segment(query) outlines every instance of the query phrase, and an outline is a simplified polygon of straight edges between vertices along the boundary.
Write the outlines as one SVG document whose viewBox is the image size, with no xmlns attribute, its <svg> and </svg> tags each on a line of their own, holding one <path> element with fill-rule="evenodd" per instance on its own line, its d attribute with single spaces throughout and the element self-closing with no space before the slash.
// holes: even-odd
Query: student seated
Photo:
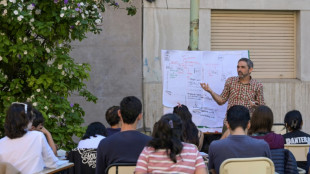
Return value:
<svg viewBox="0 0 310 174">
<path fill-rule="evenodd" d="M 79 141 L 77 149 L 78 148 L 97 148 L 101 140 L 105 138 L 107 133 L 106 130 L 105 126 L 102 123 L 98 122 L 94 122 L 88 125 L 86 132 L 82 138 L 83 139 Z"/>
<path fill-rule="evenodd" d="M 43 116 L 41 112 L 35 109 L 34 112 L 34 119 L 33 119 L 31 128 L 28 130 L 33 131 L 38 131 L 42 132 L 45 136 L 49 145 L 52 149 L 54 154 L 57 156 L 57 149 L 52 137 L 51 133 L 44 127 L 44 121 L 45 121 Z"/>
<path fill-rule="evenodd" d="M 286 127 L 288 131 L 289 132 L 283 135 L 285 141 L 283 142 L 286 144 L 310 144 L 310 135 L 302 131 L 301 131 L 303 124 L 302 116 L 300 112 L 296 110 L 292 110 L 292 111 L 287 112 L 284 119 L 285 127 Z M 297 163 L 298 167 L 305 169 L 306 171 L 308 170 L 307 163 L 308 162 L 302 161 L 298 161 Z"/>
<path fill-rule="evenodd" d="M 204 138 L 204 134 L 200 131 L 198 130 L 196 126 L 193 122 L 192 119 L 192 115 L 189 111 L 187 107 L 188 106 L 182 105 L 181 104 L 179 105 L 174 107 L 173 109 L 173 113 L 179 115 L 182 121 L 183 125 L 183 129 L 181 138 L 183 142 L 194 144 L 198 147 L 199 150 L 201 150 L 203 143 Z"/>
<path fill-rule="evenodd" d="M 77 148 L 71 150 L 68 154 L 67 158 L 69 161 L 74 163 L 74 167 L 70 168 L 69 171 L 70 174 L 74 173 L 77 174 L 95 174 L 96 166 L 96 164 L 97 148 L 100 142 L 100 141 L 104 139 L 106 135 L 106 129 L 104 125 L 102 123 L 98 122 L 94 122 L 90 124 L 89 124 L 87 128 L 86 132 L 82 138 L 83 139 L 79 141 Z"/>
<path fill-rule="evenodd" d="M 292 110 L 292 111 L 287 112 L 284 119 L 285 127 L 286 127 L 288 131 L 289 132 L 283 135 L 285 142 L 285 144 L 310 144 L 310 135 L 302 131 L 301 131 L 303 124 L 302 116 L 300 112 L 296 110 Z"/>
<path fill-rule="evenodd" d="M 259 105 L 253 113 L 251 120 L 251 127 L 248 132 L 248 134 L 252 137 L 257 139 L 261 139 L 265 140 L 268 144 L 270 149 L 271 149 L 271 154 L 272 158 L 271 159 L 274 163 L 276 172 L 280 174 L 293 173 L 297 172 L 297 166 L 296 161 L 294 158 L 293 154 L 289 152 L 286 152 L 289 150 L 284 149 L 284 139 L 282 135 L 273 133 L 272 131 L 273 121 L 273 114 L 272 110 L 268 107 L 263 105 Z"/>
<path fill-rule="evenodd" d="M 111 127 L 109 128 L 107 128 L 107 136 L 110 136 L 114 134 L 115 133 L 120 132 L 121 128 L 120 116 L 119 118 L 118 114 L 118 110 L 121 108 L 118 106 L 113 106 L 111 107 L 107 110 L 105 114 L 106 120 Z"/>
<path fill-rule="evenodd" d="M 275 134 L 275 133 L 270 130 L 272 130 L 273 122 L 273 113 L 271 109 L 267 106 L 263 105 L 261 105 L 257 107 L 253 113 L 251 120 L 251 126 L 248 132 L 248 135 L 252 136 L 254 138 L 258 139 L 262 139 L 266 141 L 271 149 L 277 149 L 284 148 L 284 141 L 283 136 L 279 134 Z"/>
<path fill-rule="evenodd" d="M 209 150 L 209 169 L 212 174 L 220 173 L 219 168 L 223 161 L 230 158 L 236 158 L 259 157 L 266 157 L 271 158 L 270 150 L 268 144 L 264 140 L 260 140 L 252 138 L 247 135 L 247 131 L 250 126 L 250 116 L 249 111 L 246 107 L 239 105 L 235 105 L 230 108 L 227 112 L 227 120 L 226 125 L 230 132 L 230 134 L 227 138 L 220 140 L 213 141 L 210 145 Z"/>
<path fill-rule="evenodd" d="M 105 173 L 106 168 L 110 165 L 114 163 L 136 163 L 139 155 L 145 146 L 152 138 L 139 132 L 136 129 L 138 121 L 142 119 L 142 105 L 141 101 L 137 98 L 133 96 L 128 96 L 123 99 L 120 104 L 120 110 L 118 110 L 118 114 L 120 118 L 122 125 L 120 133 L 116 133 L 112 136 L 107 137 L 101 141 L 97 149 L 96 174 L 100 174 Z"/>
<path fill-rule="evenodd" d="M 0 162 L 7 162 L 11 164 L 16 168 L 23 174 L 31 174 L 42 171 L 44 167 L 52 168 L 56 168 L 58 159 L 54 154 L 51 148 L 48 144 L 46 139 L 42 132 L 36 131 L 28 131 L 32 124 L 31 122 L 33 118 L 34 110 L 30 104 L 22 103 L 14 103 L 8 108 L 4 125 L 5 133 L 6 136 L 0 140 Z"/>
<path fill-rule="evenodd" d="M 185 173 L 206 174 L 207 172 L 205 164 L 196 146 L 192 144 L 181 142 L 182 125 L 182 121 L 178 115 L 174 114 L 166 114 L 154 125 L 153 138 L 147 145 L 143 150 L 139 157 L 135 170 L 135 174 L 157 173 Z"/>
</svg>

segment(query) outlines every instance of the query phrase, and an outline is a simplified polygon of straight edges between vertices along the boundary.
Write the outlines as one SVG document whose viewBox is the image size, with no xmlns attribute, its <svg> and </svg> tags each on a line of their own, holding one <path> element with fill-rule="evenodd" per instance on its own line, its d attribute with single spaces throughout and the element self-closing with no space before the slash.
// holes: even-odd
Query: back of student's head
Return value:
<svg viewBox="0 0 310 174">
<path fill-rule="evenodd" d="M 123 99 L 120 104 L 120 111 L 122 118 L 123 122 L 127 124 L 133 124 L 136 120 L 139 115 L 142 111 L 142 104 L 140 100 L 137 97 L 133 96 L 128 96 Z"/>
<path fill-rule="evenodd" d="M 227 114 L 227 121 L 231 129 L 234 130 L 238 127 L 242 127 L 245 130 L 250 119 L 250 117 L 249 110 L 244 106 L 239 105 L 235 105 L 228 109 Z"/>
<path fill-rule="evenodd" d="M 96 135 L 99 135 L 106 136 L 107 134 L 106 128 L 102 123 L 98 122 L 94 122 L 90 124 L 89 123 L 89 127 L 88 125 L 85 135 L 82 138 L 82 140 L 90 138 L 91 136 L 96 137 Z"/>
<path fill-rule="evenodd" d="M 176 162 L 176 155 L 182 152 L 183 145 L 181 141 L 182 126 L 182 122 L 179 116 L 175 114 L 164 114 L 159 121 L 155 123 L 152 136 L 153 136 L 153 139 L 149 142 L 148 146 L 152 147 L 156 149 L 166 149 L 166 151 L 168 155 L 173 162 Z"/>
<path fill-rule="evenodd" d="M 297 110 L 294 110 L 287 112 L 284 119 L 284 122 L 287 128 L 291 129 L 292 131 L 296 130 L 300 130 L 302 125 L 302 121 L 303 122 L 301 113 Z"/>
<path fill-rule="evenodd" d="M 105 116 L 107 121 L 110 126 L 113 126 L 119 123 L 120 119 L 118 115 L 118 110 L 121 108 L 118 106 L 113 106 L 109 108 L 108 109 L 106 112 Z"/>
<path fill-rule="evenodd" d="M 5 123 L 4 125 L 5 135 L 12 139 L 21 137 L 26 133 L 28 124 L 31 123 L 31 122 L 33 118 L 33 110 L 31 104 L 25 103 L 13 103 L 8 109 L 6 115 Z"/>
<path fill-rule="evenodd" d="M 32 122 L 32 126 L 37 127 L 41 124 L 43 125 L 44 123 L 44 118 L 41 112 L 36 109 L 33 109 L 33 115 L 34 117 Z"/>
<path fill-rule="evenodd" d="M 198 130 L 196 126 L 193 122 L 192 119 L 192 115 L 188 109 L 188 107 L 184 105 L 178 105 L 173 108 L 173 113 L 178 115 L 181 119 L 183 124 L 182 139 L 185 142 L 191 143 L 196 145 L 199 146 Z"/>
<path fill-rule="evenodd" d="M 271 132 L 273 124 L 273 113 L 271 109 L 267 106 L 263 105 L 261 105 L 257 107 L 253 113 L 251 120 L 251 126 L 249 132 L 250 134 L 254 133 L 265 132 Z"/>
</svg>

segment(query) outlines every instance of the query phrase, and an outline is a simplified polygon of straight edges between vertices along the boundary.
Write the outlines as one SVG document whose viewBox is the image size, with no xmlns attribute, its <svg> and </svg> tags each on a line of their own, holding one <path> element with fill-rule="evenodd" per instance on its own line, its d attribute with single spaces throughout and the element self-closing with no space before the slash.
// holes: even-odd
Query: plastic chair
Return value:
<svg viewBox="0 0 310 174">
<path fill-rule="evenodd" d="M 302 163 L 303 161 L 307 161 L 307 153 L 308 155 L 310 145 L 308 144 L 286 144 L 285 143 L 284 148 L 287 149 L 292 152 L 297 162 Z M 299 167 L 298 168 L 298 173 L 301 174 L 305 174 L 306 172 L 305 170 Z"/>
<path fill-rule="evenodd" d="M 221 164 L 220 169 L 220 174 L 250 174 L 248 173 L 255 174 L 274 174 L 275 172 L 275 168 L 273 163 L 269 158 L 263 157 L 255 157 L 253 158 L 231 158 L 226 160 Z"/>
<path fill-rule="evenodd" d="M 285 143 L 284 148 L 290 150 L 293 154 L 297 162 L 298 161 L 307 161 L 307 153 L 308 155 L 310 145 L 308 144 L 286 144 Z"/>
<path fill-rule="evenodd" d="M 110 165 L 109 165 L 107 169 L 106 170 L 106 174 L 133 174 L 135 170 L 136 166 L 136 163 L 114 163 Z"/>
<path fill-rule="evenodd" d="M 272 130 L 274 133 L 283 135 L 287 133 L 287 130 L 284 123 L 274 123 L 272 127 Z"/>
</svg>

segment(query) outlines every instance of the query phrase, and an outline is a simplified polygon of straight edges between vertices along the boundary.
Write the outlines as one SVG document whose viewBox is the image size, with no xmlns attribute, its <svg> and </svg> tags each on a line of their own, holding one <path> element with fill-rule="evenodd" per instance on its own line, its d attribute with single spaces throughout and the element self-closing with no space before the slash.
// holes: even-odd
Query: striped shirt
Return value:
<svg viewBox="0 0 310 174">
<path fill-rule="evenodd" d="M 151 173 L 194 173 L 196 169 L 201 168 L 206 168 L 204 161 L 201 156 L 196 146 L 192 144 L 184 143 L 183 144 L 183 148 L 181 152 L 181 154 L 176 155 L 177 163 L 175 163 L 171 160 L 167 154 L 165 149 L 160 149 L 156 151 L 153 147 L 148 147 L 146 146 L 141 153 L 137 162 L 136 168 L 135 170 L 136 172 Z"/>
<path fill-rule="evenodd" d="M 253 102 L 258 102 L 258 105 L 264 105 L 263 89 L 263 85 L 252 78 L 248 84 L 244 84 L 239 81 L 239 77 L 231 77 L 226 80 L 224 89 L 221 95 L 221 96 L 225 102 L 228 100 L 228 105 L 227 110 L 231 107 L 235 105 L 242 105 L 248 108 L 251 114 L 252 113 L 254 112 L 254 108 L 251 108 L 250 104 L 251 100 Z"/>
</svg>

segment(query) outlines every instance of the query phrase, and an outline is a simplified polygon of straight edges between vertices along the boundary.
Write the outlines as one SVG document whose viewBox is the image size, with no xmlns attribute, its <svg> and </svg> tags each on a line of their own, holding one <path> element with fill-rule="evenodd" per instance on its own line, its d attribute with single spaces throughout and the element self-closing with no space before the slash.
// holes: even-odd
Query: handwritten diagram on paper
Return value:
<svg viewBox="0 0 310 174">
<path fill-rule="evenodd" d="M 227 107 L 227 104 L 220 106 L 212 99 L 212 96 L 201 88 L 200 83 L 204 82 L 209 84 L 212 90 L 220 95 L 224 87 L 225 82 L 228 77 L 237 76 L 237 72 L 236 68 L 238 60 L 242 57 L 248 58 L 248 50 L 236 51 L 191 51 L 169 50 L 163 50 L 161 55 L 163 82 L 163 104 L 165 107 L 165 112 L 169 111 L 179 103 L 187 105 L 193 116 L 194 123 L 204 131 L 209 132 L 221 131 Z"/>
</svg>

